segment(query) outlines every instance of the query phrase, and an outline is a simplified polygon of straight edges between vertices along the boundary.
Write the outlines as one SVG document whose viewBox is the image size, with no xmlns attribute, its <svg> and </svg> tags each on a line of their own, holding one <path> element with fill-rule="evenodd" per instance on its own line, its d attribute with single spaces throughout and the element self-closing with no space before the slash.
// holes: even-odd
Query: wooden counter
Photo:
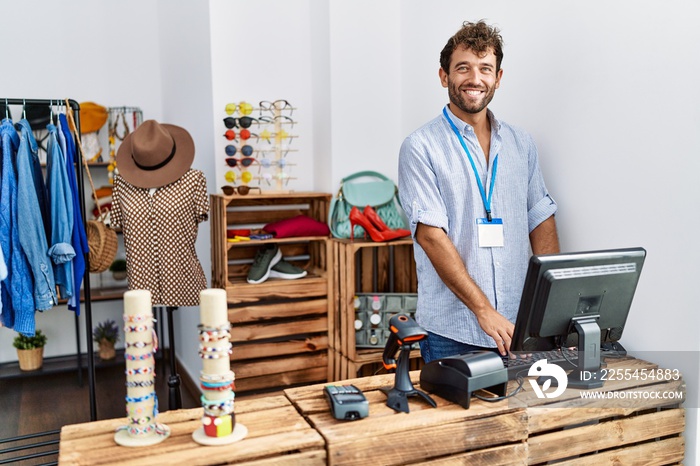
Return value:
<svg viewBox="0 0 700 466">
<path fill-rule="evenodd" d="M 126 418 L 65 426 L 61 429 L 59 457 L 59 464 L 64 465 L 176 465 L 244 464 L 307 465 L 326 465 L 326 455 L 323 439 L 299 414 L 284 395 L 237 401 L 235 406 L 236 420 L 247 427 L 248 435 L 242 440 L 226 446 L 202 446 L 192 440 L 192 432 L 201 426 L 202 408 L 172 411 L 159 414 L 158 421 L 171 427 L 171 435 L 161 443 L 151 447 L 131 448 L 117 445 L 114 441 L 114 431 L 118 427 L 126 424 Z"/>
<path fill-rule="evenodd" d="M 634 372 L 648 374 L 657 368 L 655 364 L 631 358 L 609 359 L 607 369 L 624 379 L 628 373 L 630 380 L 607 381 L 603 387 L 585 392 L 611 392 L 619 397 L 611 400 L 582 399 L 580 390 L 569 388 L 557 399 L 538 399 L 527 379 L 522 390 L 515 398 L 492 403 L 472 398 L 470 408 L 466 410 L 437 396 L 431 396 L 439 404 L 436 410 L 417 397 L 409 397 L 410 414 L 398 413 L 386 406 L 386 396 L 378 388 L 393 385 L 393 374 L 354 379 L 337 384 L 353 384 L 362 389 L 370 404 L 370 417 L 356 421 L 336 421 L 331 417 L 322 394 L 323 384 L 286 390 L 285 394 L 325 439 L 329 465 L 470 464 L 488 465 L 539 464 L 567 459 L 563 464 L 572 465 L 629 464 L 647 465 L 676 464 L 683 460 L 685 447 L 683 433 L 685 426 L 685 414 L 681 404 L 685 396 L 685 385 L 679 373 L 677 380 L 635 379 Z M 419 388 L 419 370 L 410 374 L 414 385 Z M 682 394 L 682 398 L 661 398 L 663 393 Z M 508 391 L 513 391 L 517 384 L 511 380 Z"/>
<path fill-rule="evenodd" d="M 635 372 L 648 374 L 657 369 L 655 364 L 631 358 L 608 359 L 608 370 L 619 370 L 618 375 L 631 374 L 628 380 L 607 381 L 602 388 L 585 391 L 615 394 L 613 399 L 584 399 L 578 389 L 568 389 L 557 399 L 538 399 L 527 379 L 519 395 L 493 404 L 473 398 L 468 411 L 433 394 L 438 407 L 432 408 L 420 398 L 409 397 L 410 413 L 397 413 L 385 405 L 386 397 L 378 388 L 393 386 L 393 374 L 347 380 L 336 384 L 354 384 L 363 390 L 370 403 L 370 417 L 355 421 L 339 421 L 332 419 L 320 384 L 285 390 L 285 396 L 274 396 L 237 401 L 236 419 L 248 427 L 249 433 L 246 439 L 228 446 L 204 448 L 191 440 L 191 433 L 200 426 L 201 408 L 162 413 L 157 420 L 171 426 L 172 436 L 155 447 L 131 448 L 117 446 L 113 440 L 113 430 L 126 422 L 122 419 L 67 426 L 61 430 L 59 464 L 254 464 L 402 465 L 408 463 L 422 465 L 481 464 L 494 465 L 517 464 L 544 464 L 551 461 L 569 465 L 629 464 L 648 465 L 677 464 L 683 462 L 685 417 L 682 401 L 686 397 L 683 378 L 635 378 Z M 414 384 L 418 389 L 419 370 L 410 373 Z M 517 386 L 515 381 L 509 383 L 509 392 Z"/>
</svg>

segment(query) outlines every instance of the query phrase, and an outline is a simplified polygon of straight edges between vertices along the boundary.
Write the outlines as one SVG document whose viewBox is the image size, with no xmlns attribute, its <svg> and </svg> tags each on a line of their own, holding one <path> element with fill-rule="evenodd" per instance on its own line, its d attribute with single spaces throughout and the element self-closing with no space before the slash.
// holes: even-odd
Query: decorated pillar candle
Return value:
<svg viewBox="0 0 700 466">
<path fill-rule="evenodd" d="M 228 308 L 225 289 L 207 289 L 200 292 L 199 354 L 203 361 L 203 368 L 200 374 L 200 385 L 203 393 L 201 399 L 203 408 L 202 427 L 193 433 L 194 440 L 205 445 L 217 445 L 231 443 L 245 437 L 247 430 L 243 425 L 236 423 L 234 411 L 234 374 L 230 367 L 230 356 L 232 349 L 230 341 L 230 324 L 228 318 Z"/>
<path fill-rule="evenodd" d="M 151 293 L 147 290 L 131 290 L 124 293 L 124 320 L 126 373 L 126 413 L 128 424 L 119 429 L 115 435 L 115 440 L 118 444 L 126 446 L 144 446 L 156 444 L 168 437 L 170 432 L 168 427 L 156 422 L 158 411 L 158 402 L 155 387 L 155 361 L 154 354 L 157 349 L 157 342 L 153 328 L 153 317 L 151 303 Z"/>
</svg>

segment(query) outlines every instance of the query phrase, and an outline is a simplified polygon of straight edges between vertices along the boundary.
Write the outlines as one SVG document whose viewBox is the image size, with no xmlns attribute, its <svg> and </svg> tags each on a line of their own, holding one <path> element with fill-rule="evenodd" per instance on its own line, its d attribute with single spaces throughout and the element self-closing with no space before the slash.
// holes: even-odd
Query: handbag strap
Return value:
<svg viewBox="0 0 700 466">
<path fill-rule="evenodd" d="M 370 176 L 378 178 L 387 181 L 392 181 L 388 177 L 378 172 L 368 170 L 354 173 L 342 179 L 341 180 L 339 189 L 337 195 L 340 199 L 343 195 L 343 185 L 347 182 L 357 178 L 365 177 Z"/>
<path fill-rule="evenodd" d="M 379 178 L 383 180 L 389 180 L 389 178 L 382 174 L 378 172 L 372 171 L 360 171 L 362 172 L 357 172 L 346 177 L 341 180 L 341 183 L 352 180 L 358 178 L 368 176 L 373 176 Z"/>
<path fill-rule="evenodd" d="M 98 217 L 98 221 L 104 221 L 108 211 L 103 212 L 98 198 L 96 192 L 87 161 L 84 156 L 84 152 L 81 141 L 80 134 L 74 119 L 73 112 L 68 100 L 66 98 L 66 114 L 70 130 L 73 132 L 77 142 L 77 146 L 80 152 L 79 157 L 82 162 L 89 181 L 90 186 L 94 197 L 99 216 Z"/>
</svg>

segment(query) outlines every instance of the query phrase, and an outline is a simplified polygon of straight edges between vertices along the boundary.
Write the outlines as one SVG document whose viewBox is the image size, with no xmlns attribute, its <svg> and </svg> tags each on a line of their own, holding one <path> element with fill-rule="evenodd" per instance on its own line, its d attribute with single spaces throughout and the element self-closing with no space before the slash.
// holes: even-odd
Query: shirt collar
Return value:
<svg viewBox="0 0 700 466">
<path fill-rule="evenodd" d="M 451 111 L 450 107 L 446 104 L 445 108 L 456 126 L 461 126 L 462 132 L 465 133 L 473 132 L 473 127 L 469 124 L 465 122 L 458 117 Z M 487 108 L 487 115 L 490 121 L 492 129 L 492 133 L 495 129 L 495 133 L 498 134 L 501 128 L 501 124 L 499 120 L 497 120 L 495 116 L 491 110 Z"/>
</svg>

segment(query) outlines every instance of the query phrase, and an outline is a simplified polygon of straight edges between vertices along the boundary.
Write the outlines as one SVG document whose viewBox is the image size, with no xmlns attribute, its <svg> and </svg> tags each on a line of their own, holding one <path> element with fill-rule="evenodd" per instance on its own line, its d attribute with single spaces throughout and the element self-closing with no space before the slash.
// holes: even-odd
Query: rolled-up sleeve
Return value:
<svg viewBox="0 0 700 466">
<path fill-rule="evenodd" d="M 543 222 L 556 213 L 557 209 L 557 204 L 548 193 L 547 195 L 528 211 L 528 223 L 530 233 L 533 230 Z"/>
<path fill-rule="evenodd" d="M 440 228 L 449 233 L 449 221 L 443 197 L 440 195 L 436 173 L 430 159 L 428 147 L 409 135 L 402 144 L 399 155 L 399 198 L 408 218 L 411 231 L 414 236 L 418 223 Z"/>
<path fill-rule="evenodd" d="M 529 172 L 528 195 L 528 222 L 529 232 L 532 232 L 539 225 L 557 212 L 558 206 L 547 190 L 539 164 L 539 158 L 536 146 L 532 138 L 528 136 L 528 166 Z"/>
</svg>

